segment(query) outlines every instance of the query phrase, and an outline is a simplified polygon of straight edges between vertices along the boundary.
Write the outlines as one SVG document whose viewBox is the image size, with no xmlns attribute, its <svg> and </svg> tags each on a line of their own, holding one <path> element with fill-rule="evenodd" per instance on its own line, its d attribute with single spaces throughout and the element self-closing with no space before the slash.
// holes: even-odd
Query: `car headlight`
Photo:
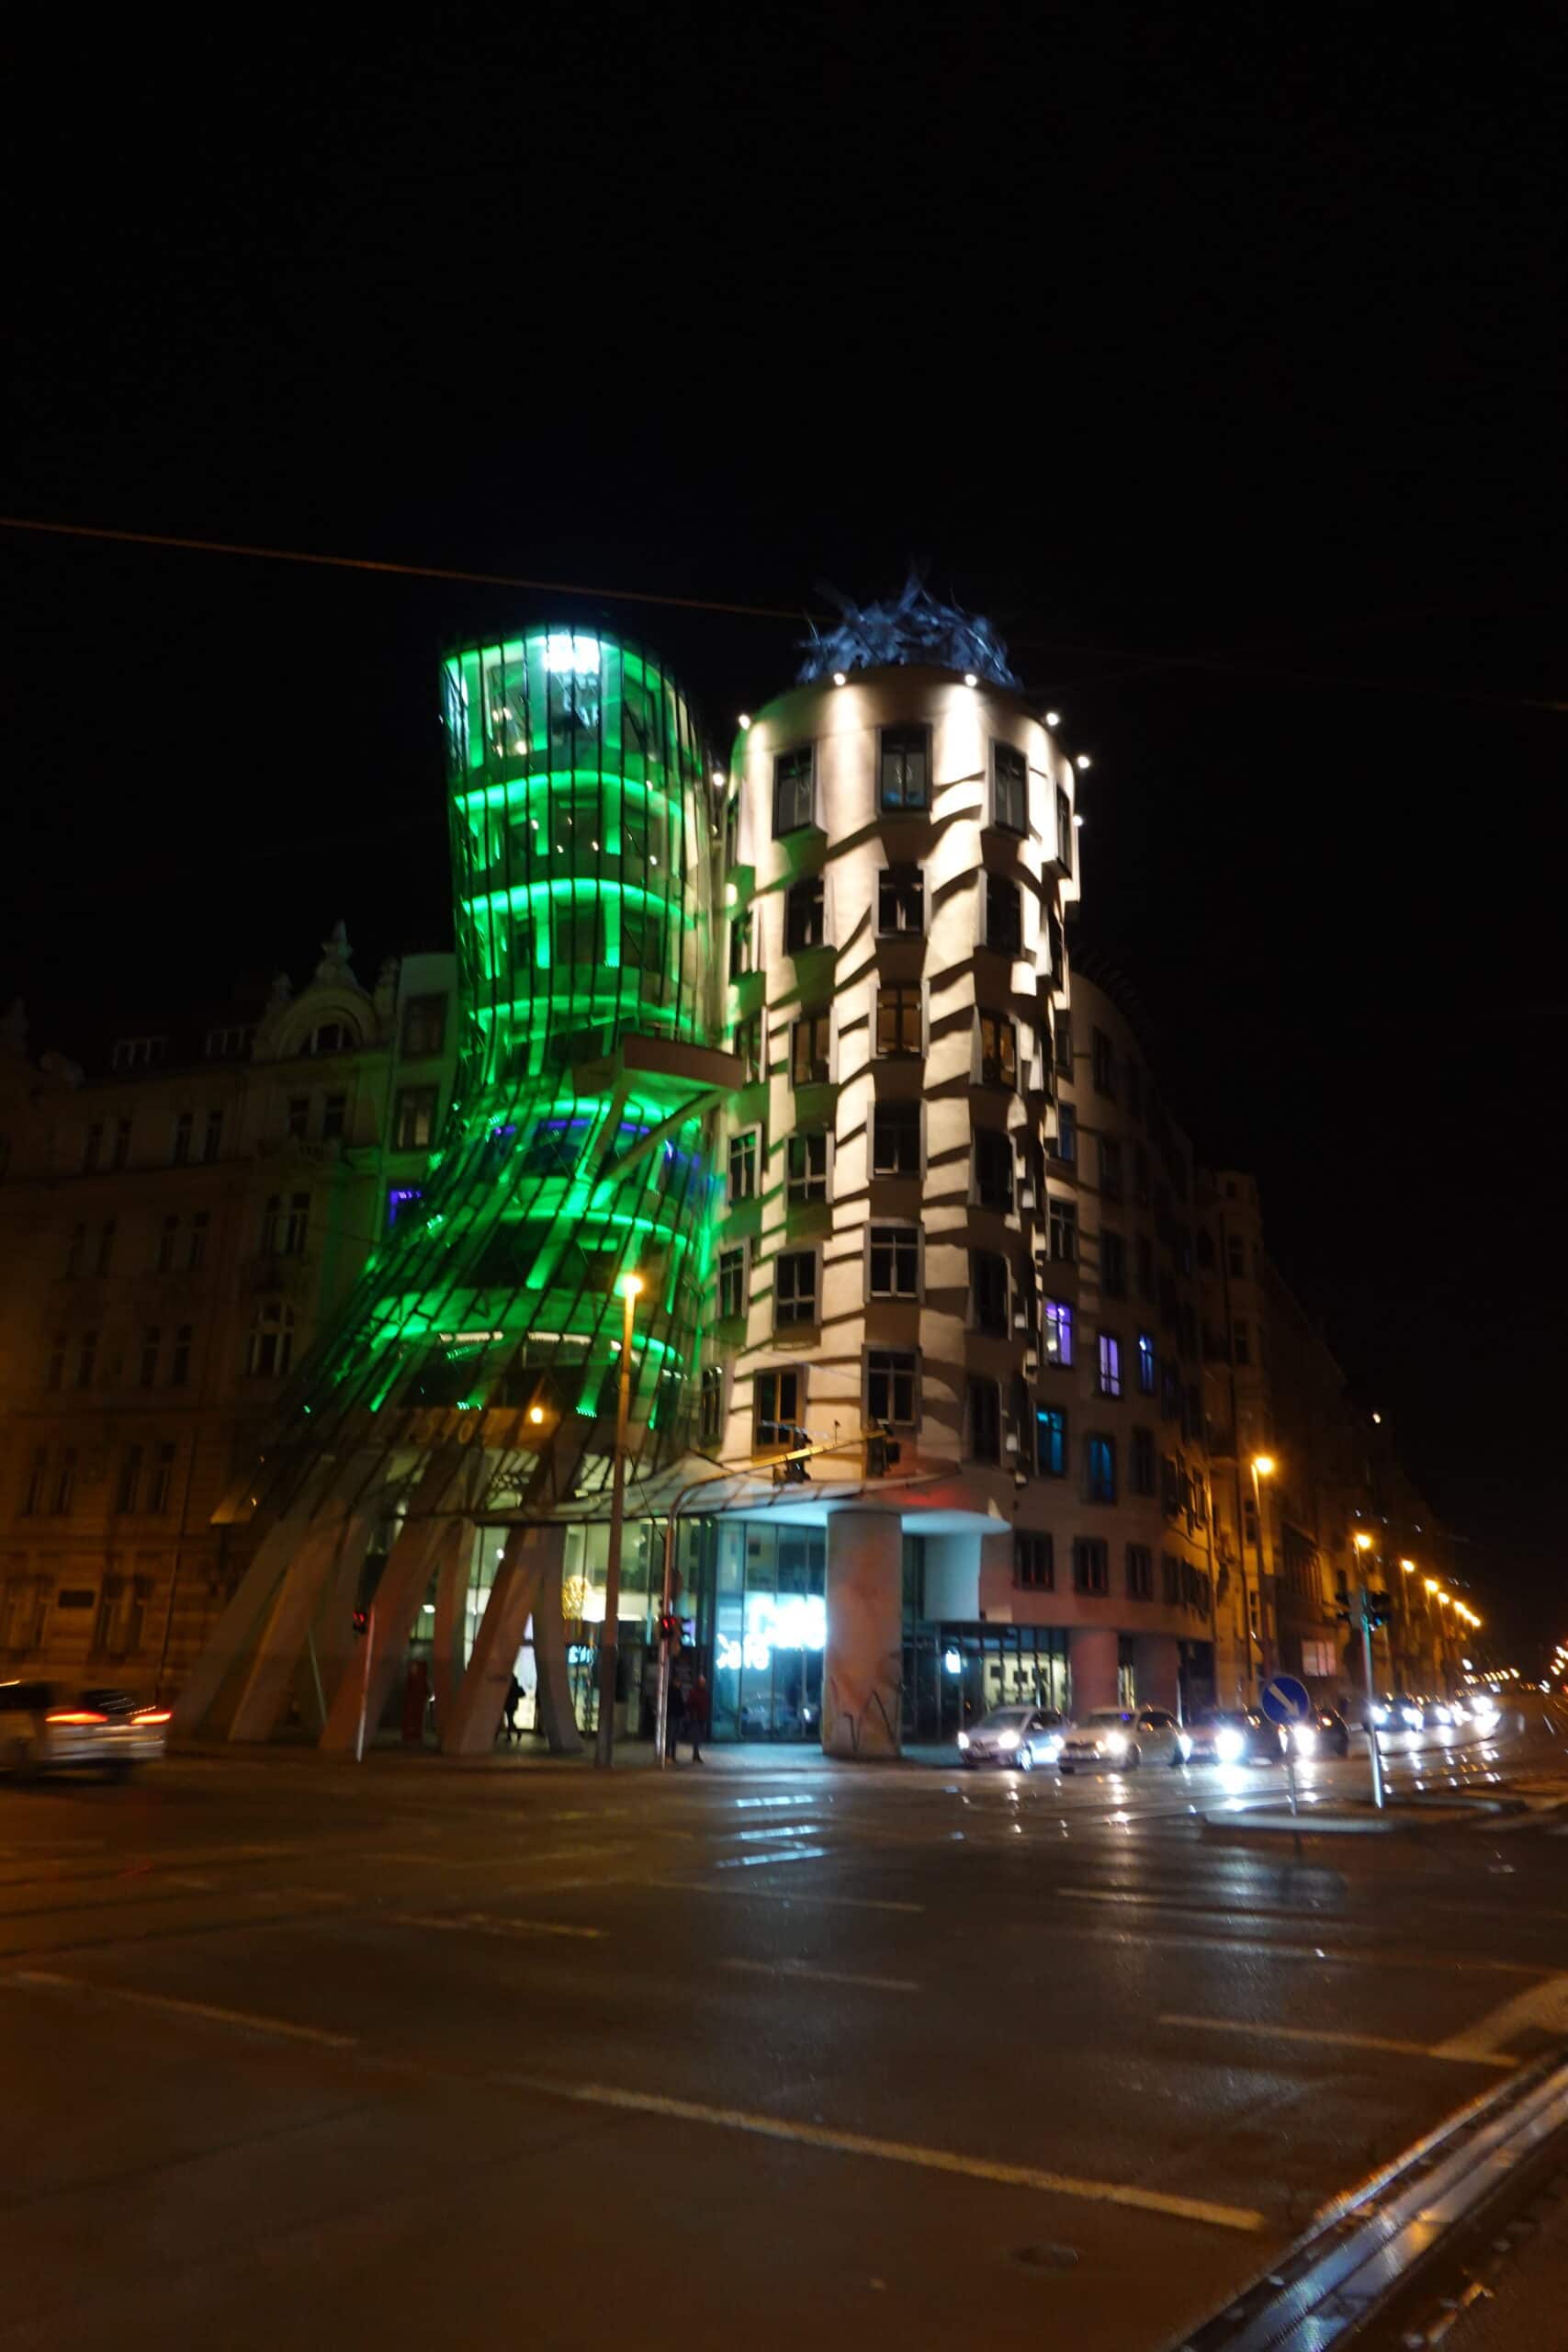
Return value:
<svg viewBox="0 0 1568 2352">
<path fill-rule="evenodd" d="M 1371 1705 L 1370 1712 L 1371 1720 L 1376 1725 L 1381 1725 L 1387 1722 L 1390 1709 L 1380 1703 Z"/>
<path fill-rule="evenodd" d="M 1192 1754 L 1193 1743 L 1190 1736 L 1184 1731 L 1178 1734 L 1178 1747 L 1184 1761 L 1190 1759 Z"/>
<path fill-rule="evenodd" d="M 1299 1753 L 1310 1754 L 1314 1751 L 1318 1736 L 1315 1727 L 1305 1724 L 1299 1724 L 1293 1727 L 1292 1736 L 1293 1745 Z"/>
<path fill-rule="evenodd" d="M 1009 1730 L 1003 1732 L 998 1736 L 998 1744 L 1002 1750 L 1013 1750 L 1020 1745 L 1018 1733 Z"/>
<path fill-rule="evenodd" d="M 967 1750 L 970 1746 L 970 1736 L 966 1731 L 960 1730 L 957 1736 L 957 1746 L 960 1750 Z"/>
<path fill-rule="evenodd" d="M 1064 1742 L 1060 1734 L 1054 1734 L 1034 1743 L 1034 1752 L 1037 1758 L 1047 1762 L 1057 1760 Z"/>
<path fill-rule="evenodd" d="M 1401 1710 L 1405 1725 L 1412 1731 L 1423 1728 L 1423 1718 L 1421 1710 L 1408 1705 Z"/>
<path fill-rule="evenodd" d="M 1233 1728 L 1224 1728 L 1216 1735 L 1214 1745 L 1216 1758 L 1223 1762 L 1233 1762 L 1240 1759 L 1245 1751 L 1245 1741 L 1241 1733 Z"/>
<path fill-rule="evenodd" d="M 1129 1742 L 1126 1734 L 1121 1731 L 1112 1731 L 1107 1735 L 1104 1744 L 1108 1752 L 1113 1756 L 1122 1756 L 1128 1751 Z"/>
</svg>

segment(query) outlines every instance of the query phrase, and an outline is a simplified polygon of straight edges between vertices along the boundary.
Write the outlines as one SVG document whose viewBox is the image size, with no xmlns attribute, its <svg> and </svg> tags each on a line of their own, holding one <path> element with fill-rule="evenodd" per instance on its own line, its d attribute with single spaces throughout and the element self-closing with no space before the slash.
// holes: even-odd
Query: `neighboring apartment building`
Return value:
<svg viewBox="0 0 1568 2352">
<path fill-rule="evenodd" d="M 344 1295 L 400 1200 L 417 1191 L 449 1091 L 456 1017 L 452 957 L 430 955 L 384 966 L 373 989 L 359 985 L 341 924 L 300 992 L 280 978 L 264 1001 L 230 1008 L 191 1032 L 181 1015 L 118 1037 L 90 1073 L 52 1053 L 30 1064 L 19 1014 L 0 1034 L 0 1677 L 21 1665 L 170 1689 L 205 1642 L 238 1571 L 231 1529 L 210 1523 L 220 1497 L 252 1462 L 270 1410 L 321 1322 Z"/>
</svg>

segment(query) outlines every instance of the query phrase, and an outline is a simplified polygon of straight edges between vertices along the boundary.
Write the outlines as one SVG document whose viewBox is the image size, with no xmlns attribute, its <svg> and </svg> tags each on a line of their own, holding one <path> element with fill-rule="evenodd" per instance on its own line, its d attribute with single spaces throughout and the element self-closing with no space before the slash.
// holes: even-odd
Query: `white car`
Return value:
<svg viewBox="0 0 1568 2352">
<path fill-rule="evenodd" d="M 1054 1710 L 1017 1705 L 992 1709 L 972 1731 L 960 1731 L 957 1741 L 962 1762 L 969 1768 L 990 1764 L 1027 1770 L 1055 1762 L 1065 1733 L 1070 1728 L 1066 1719 Z"/>
<path fill-rule="evenodd" d="M 58 1770 L 97 1770 L 115 1779 L 126 1779 L 133 1769 L 164 1754 L 170 1710 L 140 1704 L 124 1691 L 104 1688 L 73 1689 L 51 1681 L 0 1682 L 0 1766 L 21 1781 Z"/>
<path fill-rule="evenodd" d="M 1129 1770 L 1148 1763 L 1178 1767 L 1184 1759 L 1177 1718 L 1168 1712 L 1152 1707 L 1134 1709 L 1107 1708 L 1092 1711 L 1076 1725 L 1062 1744 L 1058 1768 L 1066 1774 L 1080 1769 Z"/>
</svg>

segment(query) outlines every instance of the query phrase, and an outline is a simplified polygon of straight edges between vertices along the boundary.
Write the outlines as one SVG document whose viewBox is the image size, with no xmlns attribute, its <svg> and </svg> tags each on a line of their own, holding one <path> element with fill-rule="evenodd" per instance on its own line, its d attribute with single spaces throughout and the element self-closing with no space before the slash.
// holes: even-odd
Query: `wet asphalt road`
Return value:
<svg viewBox="0 0 1568 2352">
<path fill-rule="evenodd" d="M 298 1756 L 176 1759 L 130 1786 L 0 1787 L 0 2020 L 6 2093 L 0 2182 L 1 2341 L 19 2351 L 104 2337 L 118 2347 L 544 2345 L 787 2346 L 822 2339 L 1153 2352 L 1251 2276 L 1320 2206 L 1568 2026 L 1568 1747 L 1540 1710 L 1490 1747 L 1415 1747 L 1393 1769 L 1432 1788 L 1510 1776 L 1540 1811 L 1419 1839 L 1321 1841 L 1304 1860 L 1203 1836 L 1217 1776 L 1146 1771 L 1112 1781 L 860 1767 L 749 1750 L 666 1777 L 566 1765 L 465 1770 L 389 1754 L 356 1770 Z M 1365 1758 L 1318 1773 L 1319 1789 L 1362 1787 Z"/>
</svg>

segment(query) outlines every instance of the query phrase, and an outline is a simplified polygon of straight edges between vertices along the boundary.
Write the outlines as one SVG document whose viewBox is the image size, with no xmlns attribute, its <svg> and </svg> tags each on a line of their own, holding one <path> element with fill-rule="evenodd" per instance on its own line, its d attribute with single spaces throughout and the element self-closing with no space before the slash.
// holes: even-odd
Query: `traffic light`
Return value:
<svg viewBox="0 0 1568 2352">
<path fill-rule="evenodd" d="M 1390 1596 L 1386 1590 L 1369 1590 L 1363 1598 L 1368 1626 L 1374 1631 L 1385 1626 L 1390 1621 L 1392 1606 Z"/>
<path fill-rule="evenodd" d="M 369 1620 L 369 1611 L 365 1608 L 356 1608 L 353 1613 L 352 1624 L 355 1634 L 362 1637 L 367 1634 Z"/>
<path fill-rule="evenodd" d="M 900 1443 L 887 1436 L 886 1423 L 867 1434 L 865 1444 L 865 1475 L 869 1477 L 886 1476 L 889 1469 L 897 1465 L 901 1458 Z"/>
<path fill-rule="evenodd" d="M 673 1612 L 662 1612 L 658 1619 L 658 1637 L 660 1641 L 678 1645 L 682 1638 L 682 1620 Z"/>
</svg>

